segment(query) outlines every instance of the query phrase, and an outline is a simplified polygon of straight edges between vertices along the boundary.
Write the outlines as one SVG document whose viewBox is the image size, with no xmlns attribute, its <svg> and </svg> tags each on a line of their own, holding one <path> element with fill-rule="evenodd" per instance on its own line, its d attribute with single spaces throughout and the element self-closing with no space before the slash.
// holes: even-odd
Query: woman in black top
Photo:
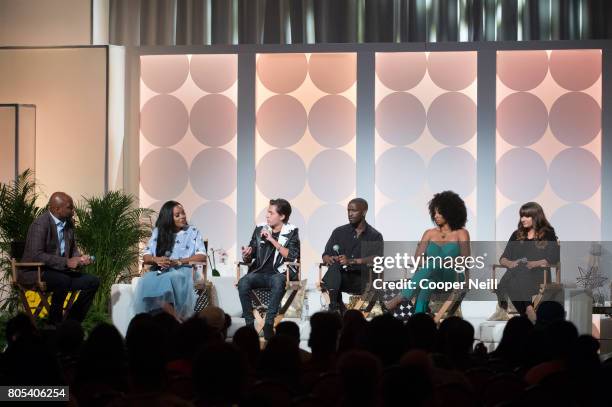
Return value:
<svg viewBox="0 0 612 407">
<path fill-rule="evenodd" d="M 507 267 L 507 271 L 500 280 L 497 292 L 499 307 L 507 310 L 509 298 L 519 313 L 527 316 L 530 320 L 535 321 L 535 312 L 532 301 L 532 296 L 538 293 L 539 287 L 543 282 L 545 272 L 547 275 L 547 281 L 550 281 L 550 269 L 545 268 L 559 263 L 560 253 L 560 247 L 554 229 L 548 221 L 541 206 L 535 202 L 528 202 L 521 206 L 519 212 L 520 218 L 517 230 L 513 232 L 505 249 L 500 259 L 500 264 Z"/>
</svg>

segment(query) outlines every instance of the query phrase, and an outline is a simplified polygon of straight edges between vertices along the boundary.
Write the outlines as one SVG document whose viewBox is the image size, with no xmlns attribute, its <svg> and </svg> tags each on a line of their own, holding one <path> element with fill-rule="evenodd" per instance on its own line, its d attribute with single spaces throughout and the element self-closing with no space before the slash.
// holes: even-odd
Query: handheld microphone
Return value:
<svg viewBox="0 0 612 407">
<path fill-rule="evenodd" d="M 332 248 L 337 255 L 340 256 L 340 246 L 338 244 L 334 244 Z M 348 268 L 346 267 L 348 266 L 344 265 L 341 267 L 345 270 Z"/>
<path fill-rule="evenodd" d="M 262 229 L 261 233 L 261 237 L 263 237 L 263 232 L 266 231 L 270 234 L 272 234 L 272 230 L 270 226 L 266 224 Z M 267 243 L 267 239 L 264 238 L 260 240 L 260 245 L 263 245 Z"/>
<path fill-rule="evenodd" d="M 172 254 L 171 251 L 167 250 L 166 252 L 165 250 L 164 256 L 169 258 L 171 255 Z M 157 275 L 159 275 L 166 271 L 167 270 L 158 269 L 157 271 Z"/>
</svg>

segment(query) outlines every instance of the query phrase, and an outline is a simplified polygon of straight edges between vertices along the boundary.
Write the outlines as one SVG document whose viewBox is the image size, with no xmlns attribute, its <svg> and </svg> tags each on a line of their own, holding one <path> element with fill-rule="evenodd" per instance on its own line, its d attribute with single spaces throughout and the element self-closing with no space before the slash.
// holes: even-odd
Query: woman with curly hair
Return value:
<svg viewBox="0 0 612 407">
<path fill-rule="evenodd" d="M 427 282 L 452 282 L 465 280 L 465 274 L 456 272 L 453 267 L 448 267 L 449 262 L 444 259 L 470 255 L 470 239 L 468 231 L 464 227 L 467 221 L 467 210 L 464 202 L 460 196 L 452 191 L 444 191 L 434 195 L 428 205 L 430 217 L 435 227 L 425 231 L 417 247 L 415 257 L 424 256 L 425 264 L 416 271 L 411 280 L 413 288 L 408 288 L 389 301 L 384 304 L 389 311 L 395 308 L 401 303 L 407 300 L 416 301 L 414 313 L 421 313 L 427 311 L 432 290 L 422 286 L 427 286 Z"/>
<path fill-rule="evenodd" d="M 498 310 L 490 319 L 492 320 L 507 319 L 508 298 L 510 299 L 518 312 L 522 315 L 526 315 L 530 320 L 535 321 L 535 312 L 531 297 L 537 293 L 546 273 L 550 282 L 550 269 L 546 268 L 559 262 L 560 248 L 555 231 L 548 221 L 541 206 L 535 202 L 528 202 L 521 206 L 519 213 L 519 220 L 517 228 L 512 234 L 500 259 L 500 264 L 508 268 L 497 286 Z"/>
</svg>

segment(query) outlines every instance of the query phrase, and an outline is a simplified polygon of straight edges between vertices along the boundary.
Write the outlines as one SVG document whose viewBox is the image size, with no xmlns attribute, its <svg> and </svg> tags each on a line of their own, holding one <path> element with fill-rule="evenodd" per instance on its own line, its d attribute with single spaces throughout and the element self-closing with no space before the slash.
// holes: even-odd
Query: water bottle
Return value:
<svg viewBox="0 0 612 407">
<path fill-rule="evenodd" d="M 303 310 L 302 308 L 301 319 L 302 321 L 306 321 L 309 320 L 309 303 L 307 294 L 305 291 L 304 297 Z"/>
</svg>

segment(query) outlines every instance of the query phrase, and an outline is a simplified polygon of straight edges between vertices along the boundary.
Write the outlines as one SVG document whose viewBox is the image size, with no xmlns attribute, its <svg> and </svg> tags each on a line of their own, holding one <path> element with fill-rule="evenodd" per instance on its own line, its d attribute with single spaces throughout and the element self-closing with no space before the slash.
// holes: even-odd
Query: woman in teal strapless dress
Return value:
<svg viewBox="0 0 612 407">
<path fill-rule="evenodd" d="M 444 261 L 449 257 L 470 256 L 470 239 L 468 231 L 464 228 L 467 218 L 467 211 L 464 201 L 455 193 L 451 191 L 445 191 L 434 195 L 428 206 L 430 216 L 436 227 L 426 230 L 417 247 L 415 257 L 423 255 L 430 259 L 428 263 L 418 269 L 411 278 L 413 288 L 407 288 L 385 304 L 386 308 L 390 310 L 395 308 L 401 303 L 407 300 L 415 301 L 415 313 L 426 312 L 432 292 L 430 288 L 421 288 L 421 281 L 426 279 L 430 282 L 453 282 L 465 280 L 465 273 L 458 273 L 451 267 L 444 267 Z"/>
</svg>

